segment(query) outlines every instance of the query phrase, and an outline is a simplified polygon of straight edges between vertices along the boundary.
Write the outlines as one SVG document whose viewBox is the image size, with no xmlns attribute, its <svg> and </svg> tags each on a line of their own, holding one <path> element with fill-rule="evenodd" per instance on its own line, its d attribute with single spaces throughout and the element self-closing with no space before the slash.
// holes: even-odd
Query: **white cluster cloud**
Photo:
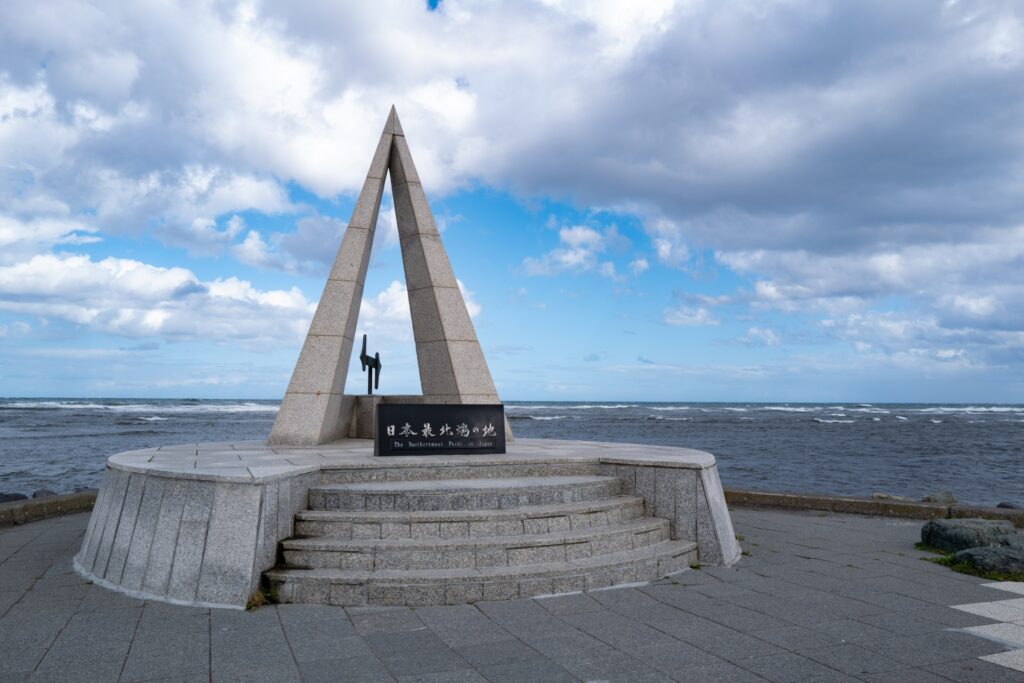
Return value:
<svg viewBox="0 0 1024 683">
<path fill-rule="evenodd" d="M 256 348 L 266 345 L 292 345 L 304 335 L 315 308 L 296 287 L 289 290 L 258 290 L 250 283 L 233 277 L 204 282 L 187 269 L 157 267 L 137 261 L 110 257 L 97 261 L 83 255 L 45 255 L 36 255 L 26 262 L 0 267 L 0 309 L 18 314 L 60 319 L 93 331 L 130 337 L 159 337 L 177 341 L 198 340 L 233 340 Z"/>
<path fill-rule="evenodd" d="M 613 280 L 619 279 L 613 262 L 601 259 L 606 252 L 621 252 L 629 247 L 630 241 L 619 233 L 617 227 L 612 225 L 602 231 L 586 226 L 579 225 L 559 228 L 559 246 L 539 258 L 527 257 L 522 264 L 524 272 L 529 275 L 553 275 L 564 272 L 577 273 L 594 271 Z M 639 266 L 636 260 L 631 267 L 635 273 L 639 267 L 641 273 L 646 266 Z"/>
</svg>

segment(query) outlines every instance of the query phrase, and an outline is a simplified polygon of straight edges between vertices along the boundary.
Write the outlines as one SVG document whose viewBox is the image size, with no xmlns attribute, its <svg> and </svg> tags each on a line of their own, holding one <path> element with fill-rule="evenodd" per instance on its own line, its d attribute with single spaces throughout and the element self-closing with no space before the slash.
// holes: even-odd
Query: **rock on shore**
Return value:
<svg viewBox="0 0 1024 683">
<path fill-rule="evenodd" d="M 921 532 L 921 539 L 923 544 L 930 547 L 955 553 L 963 550 L 996 544 L 1001 536 L 1014 533 L 1015 529 L 1011 522 L 1003 520 L 965 519 L 935 519 L 926 523 Z"/>
</svg>

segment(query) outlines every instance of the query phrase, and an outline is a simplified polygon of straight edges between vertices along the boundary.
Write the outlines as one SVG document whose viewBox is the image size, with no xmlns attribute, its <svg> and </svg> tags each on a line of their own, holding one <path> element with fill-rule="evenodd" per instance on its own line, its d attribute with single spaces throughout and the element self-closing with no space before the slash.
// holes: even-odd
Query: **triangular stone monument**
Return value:
<svg viewBox="0 0 1024 683">
<path fill-rule="evenodd" d="M 390 175 L 423 397 L 400 397 L 428 403 L 491 404 L 500 402 L 468 312 L 440 238 L 396 112 L 392 107 L 295 367 L 268 441 L 272 445 L 318 445 L 356 434 L 352 423 L 357 397 L 343 394 L 386 173 Z M 365 424 L 359 435 L 368 436 Z"/>
</svg>

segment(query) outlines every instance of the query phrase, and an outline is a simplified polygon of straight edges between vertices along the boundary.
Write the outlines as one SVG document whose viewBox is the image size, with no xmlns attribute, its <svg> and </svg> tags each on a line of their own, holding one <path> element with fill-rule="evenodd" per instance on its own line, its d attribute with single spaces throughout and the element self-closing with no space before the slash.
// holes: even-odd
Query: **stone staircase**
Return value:
<svg viewBox="0 0 1024 683">
<path fill-rule="evenodd" d="M 345 605 L 441 605 L 569 592 L 647 581 L 687 569 L 698 560 L 695 542 L 671 540 L 669 521 L 645 515 L 644 498 L 623 494 L 623 483 L 619 478 L 584 474 L 492 478 L 482 471 L 480 478 L 382 481 L 324 484 L 308 490 L 309 509 L 296 515 L 295 536 L 280 543 L 283 563 L 263 575 L 281 602 Z"/>
</svg>

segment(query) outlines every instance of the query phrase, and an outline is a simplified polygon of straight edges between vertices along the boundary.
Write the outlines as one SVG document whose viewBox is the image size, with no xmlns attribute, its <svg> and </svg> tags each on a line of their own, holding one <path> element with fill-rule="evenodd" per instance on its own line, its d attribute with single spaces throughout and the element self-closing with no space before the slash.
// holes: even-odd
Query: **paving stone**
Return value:
<svg viewBox="0 0 1024 683">
<path fill-rule="evenodd" d="M 849 675 L 858 677 L 862 675 L 896 670 L 904 667 L 903 663 L 888 658 L 857 644 L 846 643 L 827 647 L 815 650 L 809 650 L 799 653 L 808 658 Z"/>
<path fill-rule="evenodd" d="M 793 653 L 783 653 L 776 655 L 743 659 L 740 665 L 744 668 L 771 681 L 781 682 L 812 681 L 855 681 L 855 679 L 820 663 Z"/>
<path fill-rule="evenodd" d="M 158 623 L 152 623 L 146 626 L 140 625 L 134 636 L 122 674 L 122 681 L 145 681 L 174 676 L 209 675 L 210 665 L 210 643 L 209 626 L 206 619 L 194 617 L 188 620 L 178 619 L 168 626 Z"/>
<path fill-rule="evenodd" d="M 419 630 L 427 628 L 412 609 L 401 607 L 392 608 L 384 607 L 372 607 L 368 608 L 348 608 L 349 617 L 357 632 L 364 636 L 377 633 L 387 633 L 411 630 Z"/>
<path fill-rule="evenodd" d="M 435 635 L 425 628 L 415 631 L 379 632 L 365 636 L 367 643 L 393 675 L 421 674 L 464 669 L 468 667 L 467 662 L 455 652 L 450 649 Z"/>
<path fill-rule="evenodd" d="M 505 664 L 485 667 L 480 670 L 481 675 L 488 681 L 492 683 L 531 683 L 537 681 L 549 681 L 553 683 L 574 683 L 580 680 L 554 662 L 548 661 L 528 661 L 526 662 Z"/>
<path fill-rule="evenodd" d="M 585 593 L 572 594 L 538 599 L 538 603 L 545 609 L 553 614 L 559 615 L 598 611 L 602 611 L 606 608 L 592 596 Z"/>
<path fill-rule="evenodd" d="M 1021 671 L 979 659 L 974 658 L 925 666 L 925 670 L 935 673 L 946 679 L 966 683 L 1021 683 L 1022 678 Z"/>
<path fill-rule="evenodd" d="M 394 681 L 395 679 L 380 660 L 371 655 L 350 658 L 332 659 L 322 659 L 300 662 L 299 666 L 303 680 L 307 683 L 376 683 L 383 681 Z"/>
<path fill-rule="evenodd" d="M 403 676 L 398 677 L 399 683 L 487 683 L 487 680 L 480 673 L 473 669 L 466 669 L 458 671 L 451 671 Z"/>
<path fill-rule="evenodd" d="M 941 631 L 922 635 L 910 636 L 891 635 L 883 638 L 863 641 L 860 645 L 907 665 L 921 666 L 982 656 L 1000 652 L 1007 649 L 1006 645 L 962 632 L 950 631 Z"/>
</svg>

